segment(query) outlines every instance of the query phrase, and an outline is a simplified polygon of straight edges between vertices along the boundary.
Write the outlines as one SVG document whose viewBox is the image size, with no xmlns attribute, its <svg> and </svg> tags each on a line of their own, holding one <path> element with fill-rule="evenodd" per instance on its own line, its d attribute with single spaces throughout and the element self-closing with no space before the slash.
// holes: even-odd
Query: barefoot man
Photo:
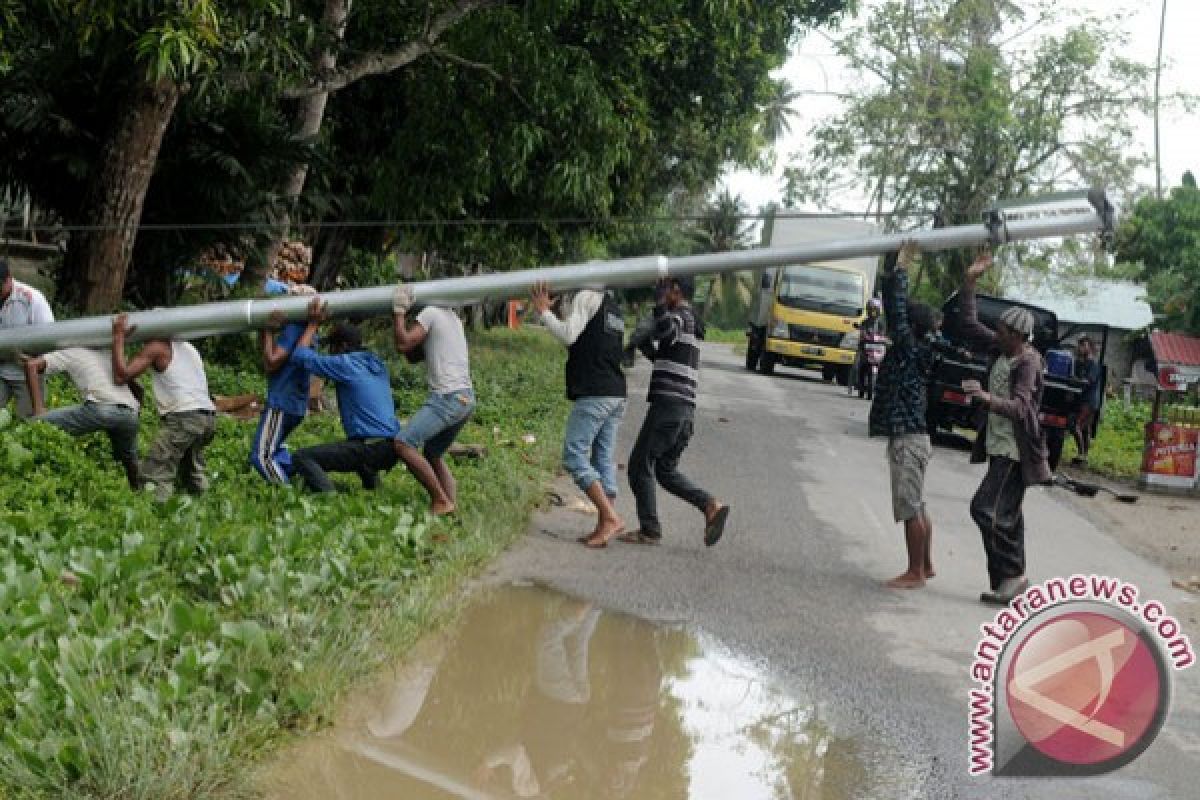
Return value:
<svg viewBox="0 0 1200 800">
<path fill-rule="evenodd" d="M 410 324 L 407 316 L 413 308 L 413 294 L 410 285 L 400 284 L 393 296 L 394 337 L 397 350 L 412 362 L 425 359 L 429 392 L 425 402 L 411 418 L 394 441 L 395 453 L 429 494 L 432 513 L 436 515 L 453 514 L 456 509 L 456 483 L 443 457 L 474 411 L 476 402 L 469 367 L 468 346 L 461 320 L 453 310 L 429 305 L 416 312 Z"/>
<path fill-rule="evenodd" d="M 617 302 L 609 291 L 580 290 L 566 303 L 561 321 L 551 309 L 551 297 L 546 284 L 538 284 L 532 291 L 532 302 L 546 328 L 568 348 L 565 376 L 567 397 L 574 403 L 566 424 L 562 456 L 564 468 L 597 509 L 598 519 L 595 529 L 580 541 L 590 548 L 604 548 L 609 540 L 623 531 L 623 523 L 612 505 L 617 494 L 615 450 L 618 428 L 626 406 L 626 384 L 621 364 L 624 332 L 624 321 Z"/>
<path fill-rule="evenodd" d="M 886 258 L 881 279 L 888 334 L 891 344 L 881 365 L 869 417 L 870 436 L 886 436 L 894 519 L 904 526 L 908 563 L 906 570 L 885 584 L 891 589 L 920 589 L 934 574 L 931 557 L 932 527 L 924 502 L 924 479 L 932 448 L 926 425 L 927 385 L 932 363 L 932 354 L 929 339 L 934 330 L 935 318 L 930 306 L 907 300 L 908 270 L 918 253 L 917 244 L 910 242 L 904 245 L 897 259 Z"/>
</svg>

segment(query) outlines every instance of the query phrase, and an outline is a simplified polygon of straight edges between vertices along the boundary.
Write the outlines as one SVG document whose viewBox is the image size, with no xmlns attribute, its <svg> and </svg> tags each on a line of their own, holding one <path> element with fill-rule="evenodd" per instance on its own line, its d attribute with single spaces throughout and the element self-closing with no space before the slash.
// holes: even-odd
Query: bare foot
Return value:
<svg viewBox="0 0 1200 800">
<path fill-rule="evenodd" d="M 921 575 L 914 575 L 908 571 L 884 583 L 886 588 L 901 589 L 916 589 L 924 587 L 925 583 L 925 578 Z"/>
<path fill-rule="evenodd" d="M 452 503 L 435 503 L 431 505 L 431 513 L 435 516 L 446 516 L 456 514 L 456 506 Z"/>
<path fill-rule="evenodd" d="M 617 516 L 609 520 L 601 520 L 591 534 L 580 541 L 587 547 L 593 549 L 600 549 L 606 547 L 609 541 L 623 532 L 625 528 L 622 520 Z"/>
</svg>

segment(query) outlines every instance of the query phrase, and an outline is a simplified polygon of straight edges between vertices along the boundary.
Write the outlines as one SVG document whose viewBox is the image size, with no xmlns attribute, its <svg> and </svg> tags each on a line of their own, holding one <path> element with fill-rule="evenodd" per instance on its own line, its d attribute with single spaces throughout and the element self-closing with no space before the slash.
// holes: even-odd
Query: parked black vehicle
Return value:
<svg viewBox="0 0 1200 800">
<path fill-rule="evenodd" d="M 979 342 L 966 340 L 961 333 L 959 321 L 959 296 L 956 292 L 943 305 L 944 321 L 941 339 L 934 344 L 935 360 L 928 393 L 927 424 L 931 434 L 956 427 L 975 429 L 975 414 L 981 413 L 971 402 L 961 387 L 964 380 L 976 380 L 986 386 L 988 354 Z M 1065 439 L 1074 427 L 1087 385 L 1084 381 L 1046 372 L 1040 415 L 1046 434 L 1051 469 L 1057 469 Z M 1045 358 L 1048 351 L 1067 349 L 1062 343 L 1077 332 L 1073 329 L 1060 336 L 1058 319 L 1053 311 L 1019 302 L 977 293 L 979 321 L 994 330 L 1002 313 L 1013 305 L 1025 308 L 1034 313 L 1035 323 L 1033 345 Z M 1098 358 L 1102 368 L 1108 329 L 1103 329 Z M 1099 395 L 1103 403 L 1105 386 L 1101 385 Z M 1095 418 L 1097 426 L 1101 415 L 1098 410 Z M 1102 383 L 1107 371 L 1101 368 Z"/>
</svg>

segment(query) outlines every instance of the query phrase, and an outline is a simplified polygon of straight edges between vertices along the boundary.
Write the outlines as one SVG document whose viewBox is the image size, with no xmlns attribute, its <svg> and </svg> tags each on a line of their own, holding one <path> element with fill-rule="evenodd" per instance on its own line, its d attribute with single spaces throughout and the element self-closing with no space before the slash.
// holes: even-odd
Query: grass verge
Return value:
<svg viewBox="0 0 1200 800">
<path fill-rule="evenodd" d="M 1104 405 L 1102 418 L 1097 435 L 1091 445 L 1089 455 L 1089 469 L 1107 477 L 1125 480 L 1135 480 L 1139 478 L 1144 446 L 1145 426 L 1150 419 L 1151 405 L 1144 402 L 1127 403 L 1119 399 L 1110 399 Z M 1062 462 L 1068 465 L 1077 452 L 1073 437 L 1068 435 L 1063 450 Z"/>
<path fill-rule="evenodd" d="M 401 466 L 387 476 L 380 489 L 317 497 L 263 483 L 245 463 L 255 423 L 222 419 L 208 457 L 213 486 L 203 497 L 178 496 L 163 507 L 127 490 L 101 436 L 77 441 L 46 425 L 7 425 L 0 441 L 0 460 L 10 471 L 0 491 L 0 627 L 0 798 L 230 799 L 254 796 L 252 765 L 291 733 L 322 726 L 347 688 L 377 669 L 447 613 L 447 601 L 463 581 L 520 534 L 554 464 L 567 406 L 561 391 L 562 349 L 547 337 L 527 332 L 493 331 L 473 339 L 472 356 L 479 410 L 459 439 L 488 447 L 485 459 L 456 462 L 461 511 L 458 523 L 426 519 L 426 498 Z M 400 414 L 413 412 L 424 395 L 422 371 L 393 362 L 393 382 Z M 262 377 L 213 366 L 209 380 L 217 393 L 262 391 Z M 293 448 L 342 436 L 335 414 L 310 417 L 292 439 Z M 145 413 L 142 442 L 149 443 L 156 421 Z M 70 398 L 56 385 L 53 405 Z"/>
</svg>

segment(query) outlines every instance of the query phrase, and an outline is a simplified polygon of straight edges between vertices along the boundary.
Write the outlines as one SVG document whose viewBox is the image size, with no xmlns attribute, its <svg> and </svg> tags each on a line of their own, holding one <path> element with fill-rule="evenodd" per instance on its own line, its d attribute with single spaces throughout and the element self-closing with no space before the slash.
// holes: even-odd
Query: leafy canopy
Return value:
<svg viewBox="0 0 1200 800">
<path fill-rule="evenodd" d="M 1122 222 L 1117 235 L 1117 257 L 1119 261 L 1141 265 L 1141 279 L 1146 280 L 1150 302 L 1155 312 L 1161 315 L 1164 328 L 1200 335 L 1200 190 L 1192 173 L 1186 172 L 1181 185 L 1172 189 L 1169 196 L 1160 200 L 1151 195 L 1142 197 Z"/>
</svg>

